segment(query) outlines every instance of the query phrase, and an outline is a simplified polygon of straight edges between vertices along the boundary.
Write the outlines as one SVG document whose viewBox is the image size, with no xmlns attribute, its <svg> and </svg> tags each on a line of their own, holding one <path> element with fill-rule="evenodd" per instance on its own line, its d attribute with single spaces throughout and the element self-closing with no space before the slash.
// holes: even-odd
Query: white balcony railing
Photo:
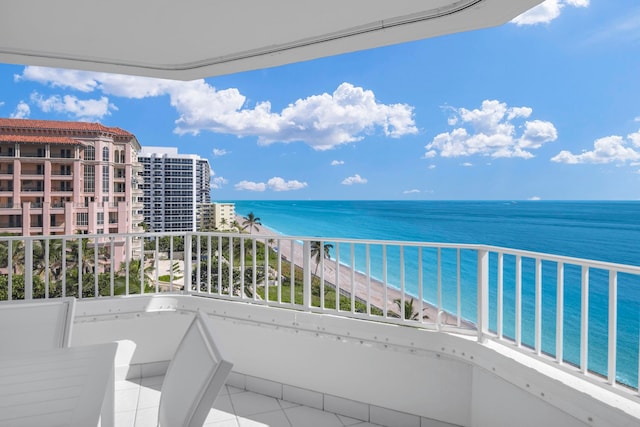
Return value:
<svg viewBox="0 0 640 427">
<path fill-rule="evenodd" d="M 639 326 L 617 321 L 637 316 L 640 267 L 594 261 L 490 246 L 392 241 L 378 241 L 278 236 L 253 236 L 248 234 L 175 232 L 70 236 L 0 237 L 0 299 L 24 299 L 72 296 L 83 298 L 165 292 L 180 292 L 203 296 L 445 331 L 476 335 L 479 341 L 495 340 L 520 348 L 531 355 L 561 365 L 579 375 L 598 375 L 608 387 L 622 385 L 638 390 Z"/>
</svg>

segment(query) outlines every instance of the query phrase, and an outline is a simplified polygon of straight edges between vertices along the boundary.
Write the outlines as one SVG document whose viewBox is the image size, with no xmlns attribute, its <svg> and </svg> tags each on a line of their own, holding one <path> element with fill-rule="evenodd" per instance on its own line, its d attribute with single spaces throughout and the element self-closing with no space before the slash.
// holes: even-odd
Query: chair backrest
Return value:
<svg viewBox="0 0 640 427">
<path fill-rule="evenodd" d="M 0 354 L 45 350 L 55 348 L 69 347 L 75 310 L 75 298 L 70 297 L 42 300 L 32 300 L 4 301 L 0 302 Z"/>
<path fill-rule="evenodd" d="M 165 427 L 189 427 L 202 426 L 219 392 L 224 385 L 233 365 L 223 357 L 214 338 L 214 332 L 208 324 L 206 316 L 199 311 L 189 326 L 177 349 L 175 354 L 170 363 L 162 386 L 158 418 L 158 425 Z"/>
</svg>

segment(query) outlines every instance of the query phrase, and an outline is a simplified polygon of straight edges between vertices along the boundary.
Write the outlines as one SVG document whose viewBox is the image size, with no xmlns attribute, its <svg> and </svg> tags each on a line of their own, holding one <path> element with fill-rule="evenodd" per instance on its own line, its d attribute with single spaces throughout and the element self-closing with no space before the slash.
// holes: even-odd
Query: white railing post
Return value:
<svg viewBox="0 0 640 427">
<path fill-rule="evenodd" d="M 25 241 L 25 260 L 24 283 L 24 296 L 25 300 L 29 300 L 33 298 L 33 240 L 27 238 Z"/>
<path fill-rule="evenodd" d="M 543 335 L 542 326 L 542 262 L 540 258 L 536 258 L 535 263 L 535 297 L 534 295 L 535 303 L 534 328 L 534 348 L 536 355 L 542 355 L 542 333 Z"/>
<path fill-rule="evenodd" d="M 608 377 L 608 381 L 610 385 L 615 385 L 616 381 L 616 361 L 617 353 L 616 349 L 617 341 L 617 271 L 609 270 L 609 293 L 608 316 L 608 367 L 607 371 Z"/>
<path fill-rule="evenodd" d="M 188 232 L 185 233 L 184 246 L 184 281 L 183 294 L 189 294 L 191 289 L 192 263 L 192 234 Z"/>
<path fill-rule="evenodd" d="M 522 342 L 522 259 L 521 255 L 517 255 L 516 258 L 515 275 L 516 273 L 515 296 L 515 342 L 517 347 L 521 347 Z"/>
<path fill-rule="evenodd" d="M 305 240 L 303 246 L 303 303 L 305 310 L 310 310 L 311 306 L 312 298 L 311 284 L 312 280 L 311 275 L 311 245 L 310 241 Z"/>
<path fill-rule="evenodd" d="M 580 345 L 580 369 L 582 373 L 586 373 L 588 369 L 588 338 L 589 304 L 589 267 L 586 265 L 582 265 L 582 281 L 581 304 L 581 319 L 580 338 L 581 336 Z"/>
<path fill-rule="evenodd" d="M 485 342 L 487 338 L 489 318 L 489 255 L 487 249 L 478 249 L 478 254 L 477 291 L 477 326 L 478 342 Z"/>
<path fill-rule="evenodd" d="M 504 279 L 504 255 L 501 251 L 498 255 L 497 276 L 497 331 L 497 335 L 499 339 L 503 339 L 503 315 L 504 309 L 503 305 Z"/>
<path fill-rule="evenodd" d="M 564 316 L 564 263 L 559 262 L 557 266 L 556 313 L 556 363 L 563 363 L 563 342 L 564 334 L 563 330 Z"/>
</svg>

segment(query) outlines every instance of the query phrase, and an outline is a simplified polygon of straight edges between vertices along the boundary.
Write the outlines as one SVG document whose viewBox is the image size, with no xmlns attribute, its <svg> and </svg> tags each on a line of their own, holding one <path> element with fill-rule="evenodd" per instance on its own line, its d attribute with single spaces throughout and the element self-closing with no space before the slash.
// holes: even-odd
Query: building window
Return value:
<svg viewBox="0 0 640 427">
<path fill-rule="evenodd" d="M 114 154 L 114 161 L 117 163 L 124 164 L 125 162 L 125 154 L 124 150 L 116 150 Z"/>
<path fill-rule="evenodd" d="M 109 149 L 108 147 L 104 147 L 103 150 L 102 161 L 109 161 Z"/>
<path fill-rule="evenodd" d="M 92 146 L 88 146 L 85 148 L 84 155 L 85 160 L 95 160 L 95 148 Z"/>
<path fill-rule="evenodd" d="M 103 225 L 104 223 L 104 213 L 102 212 L 98 212 L 97 215 L 97 225 Z"/>
<path fill-rule="evenodd" d="M 95 192 L 95 167 L 92 165 L 84 165 L 84 192 Z"/>
<path fill-rule="evenodd" d="M 88 224 L 88 213 L 77 213 L 76 216 L 76 222 L 78 226 L 87 226 Z"/>
<path fill-rule="evenodd" d="M 103 193 L 108 193 L 109 191 L 109 166 L 105 165 L 103 166 L 102 175 L 102 189 Z"/>
</svg>

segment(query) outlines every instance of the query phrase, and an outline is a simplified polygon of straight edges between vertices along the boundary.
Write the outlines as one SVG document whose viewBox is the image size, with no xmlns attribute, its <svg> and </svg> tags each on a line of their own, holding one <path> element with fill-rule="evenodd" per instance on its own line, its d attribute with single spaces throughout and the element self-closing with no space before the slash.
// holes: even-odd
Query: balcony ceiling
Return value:
<svg viewBox="0 0 640 427">
<path fill-rule="evenodd" d="M 235 0 L 231 1 L 193 0 L 111 0 L 107 2 L 92 0 L 6 0 L 0 7 L 0 62 L 79 69 L 185 80 L 251 70 L 453 33 L 503 24 L 543 0 L 336 0 L 311 1 L 289 0 Z"/>
</svg>

